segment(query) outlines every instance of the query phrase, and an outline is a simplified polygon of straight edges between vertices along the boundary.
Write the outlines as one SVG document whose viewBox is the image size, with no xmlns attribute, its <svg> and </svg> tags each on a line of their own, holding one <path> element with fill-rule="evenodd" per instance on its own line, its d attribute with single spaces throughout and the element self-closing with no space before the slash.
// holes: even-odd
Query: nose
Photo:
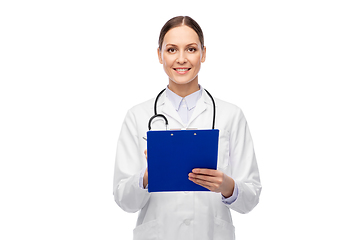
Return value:
<svg viewBox="0 0 360 240">
<path fill-rule="evenodd" d="M 187 62 L 186 53 L 185 53 L 181 51 L 179 54 L 177 61 L 179 64 L 183 64 Z"/>
</svg>

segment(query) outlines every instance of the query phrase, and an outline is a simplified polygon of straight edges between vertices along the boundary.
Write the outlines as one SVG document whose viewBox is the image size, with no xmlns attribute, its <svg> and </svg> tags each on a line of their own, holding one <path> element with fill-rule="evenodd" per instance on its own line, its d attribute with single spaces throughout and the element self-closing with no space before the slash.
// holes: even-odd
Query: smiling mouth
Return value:
<svg viewBox="0 0 360 240">
<path fill-rule="evenodd" d="M 191 68 L 173 68 L 176 72 L 180 73 L 184 73 L 188 72 Z"/>
</svg>

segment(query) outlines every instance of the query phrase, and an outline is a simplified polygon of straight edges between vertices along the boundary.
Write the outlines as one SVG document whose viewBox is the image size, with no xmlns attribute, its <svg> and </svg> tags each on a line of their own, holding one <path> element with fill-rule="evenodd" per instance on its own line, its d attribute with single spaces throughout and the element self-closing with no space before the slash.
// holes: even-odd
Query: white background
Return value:
<svg viewBox="0 0 360 240">
<path fill-rule="evenodd" d="M 216 97 L 234 103 L 242 108 L 248 121 L 255 145 L 263 188 L 260 203 L 251 213 L 244 215 L 233 212 L 233 219 L 238 239 L 359 239 L 359 170 L 360 116 L 359 112 L 360 50 L 360 10 L 358 1 L 341 0 L 263 1 L 100 1 L 78 0 L 48 1 L 4 1 L 0 3 L 0 191 L 0 239 L 132 239 L 132 230 L 135 226 L 137 215 L 124 212 L 114 202 L 112 194 L 113 171 L 117 139 L 125 113 L 132 106 L 155 96 L 169 82 L 159 62 L 156 53 L 158 35 L 163 24 L 173 16 L 190 15 L 200 24 L 204 32 L 207 58 L 199 75 L 200 83 Z"/>
</svg>

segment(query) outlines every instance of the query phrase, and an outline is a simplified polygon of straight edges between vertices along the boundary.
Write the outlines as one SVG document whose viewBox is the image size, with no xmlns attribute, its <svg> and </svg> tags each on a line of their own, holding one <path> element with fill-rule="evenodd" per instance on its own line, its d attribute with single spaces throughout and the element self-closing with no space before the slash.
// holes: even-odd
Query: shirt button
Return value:
<svg viewBox="0 0 360 240">
<path fill-rule="evenodd" d="M 186 219 L 184 222 L 185 225 L 189 226 L 191 222 L 191 220 L 190 219 Z"/>
</svg>

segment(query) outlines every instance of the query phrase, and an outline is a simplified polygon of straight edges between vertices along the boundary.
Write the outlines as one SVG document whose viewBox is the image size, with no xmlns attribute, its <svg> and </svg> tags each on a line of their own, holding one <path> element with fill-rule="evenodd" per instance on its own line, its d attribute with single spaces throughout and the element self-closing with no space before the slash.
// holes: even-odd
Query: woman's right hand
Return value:
<svg viewBox="0 0 360 240">
<path fill-rule="evenodd" d="M 148 169 L 146 168 L 143 179 L 143 184 L 144 190 L 148 184 Z M 147 161 L 147 150 L 144 151 L 144 153 Z"/>
</svg>

